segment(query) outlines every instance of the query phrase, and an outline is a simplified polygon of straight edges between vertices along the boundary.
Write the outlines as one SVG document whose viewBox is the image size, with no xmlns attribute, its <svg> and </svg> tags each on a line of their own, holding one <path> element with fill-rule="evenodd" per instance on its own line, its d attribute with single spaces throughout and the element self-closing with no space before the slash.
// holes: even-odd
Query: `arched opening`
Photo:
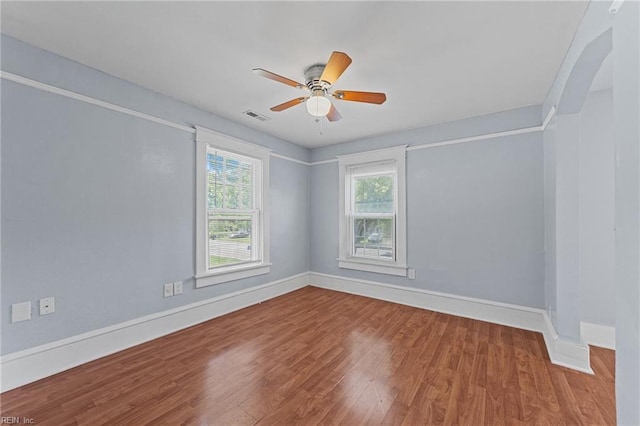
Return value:
<svg viewBox="0 0 640 426">
<path fill-rule="evenodd" d="M 589 350 L 582 336 L 582 319 L 597 317 L 587 303 L 602 294 L 604 284 L 613 289 L 614 250 L 611 225 L 615 202 L 611 196 L 614 172 L 613 166 L 605 157 L 596 156 L 604 150 L 609 154 L 613 153 L 612 116 L 612 102 L 609 102 L 607 114 L 599 114 L 606 105 L 594 101 L 589 94 L 595 78 L 612 49 L 612 29 L 609 28 L 585 46 L 569 74 L 558 103 L 556 116 L 544 134 L 545 154 L 545 238 L 547 246 L 547 281 L 546 296 L 553 324 L 561 343 L 556 350 L 565 351 L 557 358 L 564 359 L 580 370 L 591 372 Z M 591 258 L 603 256 L 604 251 L 609 258 L 607 272 L 602 274 L 610 282 L 602 283 L 588 279 Z M 596 179 L 606 175 L 607 186 L 591 186 Z M 607 120 L 607 126 L 598 127 L 594 131 L 594 124 L 601 120 Z M 596 214 L 593 209 L 605 202 L 608 208 L 598 210 Z M 611 296 L 610 311 L 614 316 L 615 302 Z M 598 178 L 588 173 L 594 167 L 598 172 Z M 601 130 L 609 128 L 606 138 Z M 593 226 L 603 228 L 594 233 Z M 606 241 L 605 246 L 598 246 L 598 242 Z"/>
</svg>

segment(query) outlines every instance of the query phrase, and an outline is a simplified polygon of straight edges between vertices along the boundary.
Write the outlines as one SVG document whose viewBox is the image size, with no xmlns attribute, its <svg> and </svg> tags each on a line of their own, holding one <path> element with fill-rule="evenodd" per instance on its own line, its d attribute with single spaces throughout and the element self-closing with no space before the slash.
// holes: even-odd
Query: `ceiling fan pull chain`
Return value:
<svg viewBox="0 0 640 426">
<path fill-rule="evenodd" d="M 319 134 L 322 135 L 323 135 L 323 127 L 321 118 L 317 118 L 316 117 L 315 122 L 319 124 L 319 129 L 320 127 Z"/>
</svg>

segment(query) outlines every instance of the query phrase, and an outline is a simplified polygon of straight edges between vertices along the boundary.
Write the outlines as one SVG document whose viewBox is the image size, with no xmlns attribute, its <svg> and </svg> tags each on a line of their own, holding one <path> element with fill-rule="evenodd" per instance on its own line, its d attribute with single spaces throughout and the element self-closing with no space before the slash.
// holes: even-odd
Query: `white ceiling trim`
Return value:
<svg viewBox="0 0 640 426">
<path fill-rule="evenodd" d="M 323 9 L 323 2 L 2 2 L 2 32 L 8 36 L 35 47 L 262 132 L 311 149 L 385 134 L 431 126 L 542 103 L 589 3 L 581 0 L 552 2 L 514 1 L 449 2 L 445 1 L 405 2 L 331 2 L 331 19 L 309 20 L 309 10 Z M 269 108 L 301 94 L 296 89 L 255 76 L 250 70 L 259 66 L 300 82 L 308 65 L 325 61 L 335 49 L 349 54 L 354 61 L 334 88 L 386 92 L 388 101 L 381 105 L 335 101 L 343 119 L 322 128 L 301 106 L 277 114 Z M 66 70 L 76 69 L 74 64 L 34 53 L 34 59 L 52 62 Z M 268 117 L 268 121 L 258 121 L 243 114 L 247 109 Z"/>
<path fill-rule="evenodd" d="M 554 105 L 549 111 L 542 125 L 530 127 L 511 130 L 491 133 L 487 134 L 455 139 L 440 142 L 415 145 L 408 147 L 407 151 L 439 147 L 449 145 L 497 138 L 506 136 L 510 136 L 535 132 L 543 131 L 547 128 L 548 123 L 555 114 L 556 110 Z"/>
<path fill-rule="evenodd" d="M 131 109 L 74 92 L 44 83 L 23 77 L 15 74 L 0 70 L 0 78 L 33 88 L 83 102 L 143 119 L 187 132 L 192 134 L 196 134 L 196 128 L 182 125 L 171 121 L 154 116 Z M 272 152 L 269 152 L 271 156 L 302 164 L 306 165 L 310 165 L 310 163 Z M 230 138 L 237 139 L 229 135 L 223 135 Z M 221 134 L 220 132 L 215 132 Z"/>
<path fill-rule="evenodd" d="M 0 70 L 0 78 L 15 82 L 27 86 L 87 103 L 133 116 L 195 134 L 195 128 L 189 127 L 127 108 L 64 89 L 4 71 Z"/>
<path fill-rule="evenodd" d="M 196 128 L 183 125 L 167 120 L 94 98 L 44 83 L 23 77 L 15 74 L 0 70 L 0 78 L 33 88 L 55 94 L 122 113 L 181 130 L 192 134 L 196 134 Z M 516 129 L 442 141 L 408 146 L 407 151 L 432 148 L 456 144 L 465 143 L 521 134 L 544 131 L 556 112 L 556 107 L 552 106 L 548 112 L 542 124 L 538 126 Z M 312 162 L 307 162 L 270 151 L 270 156 L 301 164 L 308 166 L 312 166 L 330 163 L 337 162 L 337 158 Z M 230 135 L 223 134 L 223 135 L 234 139 L 238 139 Z"/>
</svg>

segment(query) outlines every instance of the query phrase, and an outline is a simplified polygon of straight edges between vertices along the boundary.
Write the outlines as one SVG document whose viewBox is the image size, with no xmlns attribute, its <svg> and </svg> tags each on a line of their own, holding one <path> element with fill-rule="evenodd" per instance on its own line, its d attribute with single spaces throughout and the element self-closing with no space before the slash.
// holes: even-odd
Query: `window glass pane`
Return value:
<svg viewBox="0 0 640 426">
<path fill-rule="evenodd" d="M 241 207 L 239 204 L 239 188 L 236 186 L 226 186 L 224 191 L 225 201 L 225 209 L 237 209 Z"/>
<path fill-rule="evenodd" d="M 243 187 L 241 188 L 240 199 L 240 208 L 247 209 L 251 209 L 253 208 L 253 204 L 252 199 L 253 191 L 251 187 Z"/>
<path fill-rule="evenodd" d="M 239 184 L 239 166 L 240 162 L 237 160 L 231 158 L 227 158 L 225 164 L 225 175 L 227 184 Z"/>
<path fill-rule="evenodd" d="M 207 153 L 207 206 L 209 209 L 214 208 L 223 208 L 224 204 L 221 189 L 223 186 L 223 166 L 224 158 L 213 153 Z"/>
<path fill-rule="evenodd" d="M 356 217 L 353 221 L 353 256 L 360 256 L 391 259 L 394 259 L 393 223 L 393 219 L 389 217 L 381 218 L 361 218 Z"/>
<path fill-rule="evenodd" d="M 377 176 L 354 177 L 354 213 L 393 213 L 394 205 L 394 184 L 392 175 L 375 175 Z"/>
<path fill-rule="evenodd" d="M 243 185 L 249 185 L 249 186 L 253 184 L 252 179 L 252 168 L 251 164 L 244 162 L 242 162 L 240 167 L 241 183 Z"/>
<path fill-rule="evenodd" d="M 209 250 L 209 268 L 212 268 L 250 261 L 252 257 L 251 247 L 252 243 L 252 231 L 253 227 L 251 214 L 225 214 L 209 213 L 209 221 L 208 225 L 209 233 L 209 240 L 208 244 Z"/>
<path fill-rule="evenodd" d="M 254 167 L 253 163 L 233 154 L 215 150 L 207 153 L 207 185 L 208 229 L 208 265 L 209 269 L 255 260 L 252 253 L 252 243 L 258 241 L 252 233 L 256 228 L 253 223 L 254 217 L 253 213 L 247 210 L 254 210 Z M 232 210 L 244 210 L 235 214 Z"/>
</svg>

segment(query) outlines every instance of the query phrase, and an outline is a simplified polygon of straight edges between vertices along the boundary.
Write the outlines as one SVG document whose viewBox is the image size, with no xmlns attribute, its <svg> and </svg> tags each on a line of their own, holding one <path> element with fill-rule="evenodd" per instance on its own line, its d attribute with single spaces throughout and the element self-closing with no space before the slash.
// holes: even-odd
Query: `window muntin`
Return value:
<svg viewBox="0 0 640 426">
<path fill-rule="evenodd" d="M 352 256 L 357 257 L 369 258 L 383 260 L 395 260 L 395 241 L 394 216 L 379 216 L 375 217 L 357 216 L 352 216 L 353 232 Z"/>
<path fill-rule="evenodd" d="M 259 235 L 257 234 L 259 217 L 259 210 L 254 202 L 258 198 L 255 193 L 256 189 L 256 172 L 260 167 L 259 161 L 217 149 L 213 147 L 207 147 L 207 170 L 208 248 L 207 262 L 209 270 L 251 262 L 259 261 Z"/>
<path fill-rule="evenodd" d="M 338 267 L 399 276 L 407 276 L 406 221 L 406 145 L 378 150 L 338 156 L 339 168 L 339 247 Z"/>
<path fill-rule="evenodd" d="M 363 172 L 356 168 L 350 170 L 351 180 L 351 195 L 350 226 L 352 231 L 351 238 L 351 256 L 388 261 L 395 261 L 395 249 L 396 183 L 394 166 L 390 163 L 388 173 Z"/>
<path fill-rule="evenodd" d="M 269 212 L 267 208 L 269 198 L 269 149 L 200 127 L 196 127 L 196 269 L 195 280 L 197 288 L 252 277 L 270 272 L 269 227 Z"/>
</svg>

